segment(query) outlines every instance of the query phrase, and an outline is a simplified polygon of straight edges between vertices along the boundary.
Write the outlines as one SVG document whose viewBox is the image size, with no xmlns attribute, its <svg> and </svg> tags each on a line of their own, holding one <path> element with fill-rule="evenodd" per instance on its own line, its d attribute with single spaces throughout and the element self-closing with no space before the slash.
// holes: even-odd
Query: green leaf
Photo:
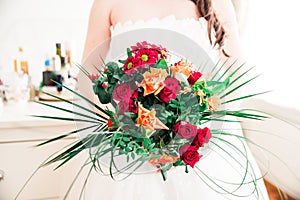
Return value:
<svg viewBox="0 0 300 200">
<path fill-rule="evenodd" d="M 216 81 L 207 81 L 206 83 L 208 87 L 217 85 L 222 84 L 222 82 Z"/>
<path fill-rule="evenodd" d="M 144 156 L 140 158 L 140 161 L 147 161 L 152 157 L 150 156 Z"/>
<path fill-rule="evenodd" d="M 119 152 L 121 154 L 127 154 L 127 152 L 122 149 L 120 149 Z"/>
<path fill-rule="evenodd" d="M 118 62 L 120 62 L 122 64 L 126 64 L 126 60 L 118 60 Z"/>
<path fill-rule="evenodd" d="M 118 71 L 119 67 L 117 63 L 115 62 L 108 62 L 106 65 L 108 69 L 108 73 L 113 74 Z"/>
<path fill-rule="evenodd" d="M 220 84 L 213 88 L 212 91 L 213 94 L 219 94 L 225 90 L 226 89 L 226 85 L 223 83 L 221 84 Z"/>
<path fill-rule="evenodd" d="M 131 154 L 131 157 L 134 161 L 135 157 L 135 153 L 133 151 Z"/>
<path fill-rule="evenodd" d="M 119 141 L 119 144 L 124 147 L 126 146 L 125 142 L 121 141 Z"/>
<path fill-rule="evenodd" d="M 143 143 L 144 147 L 144 148 L 148 149 L 149 145 L 151 144 L 151 140 L 149 138 L 145 138 Z"/>
<path fill-rule="evenodd" d="M 225 83 L 225 88 L 229 87 L 231 78 L 231 76 L 228 76 L 223 83 L 224 85 Z"/>
<path fill-rule="evenodd" d="M 184 162 L 181 160 L 176 161 L 174 164 L 173 162 L 173 166 L 185 166 Z"/>
<path fill-rule="evenodd" d="M 173 163 L 169 163 L 165 165 L 162 167 L 162 170 L 165 172 L 171 169 L 173 165 Z"/>
<path fill-rule="evenodd" d="M 168 66 L 166 61 L 164 60 L 166 59 L 160 59 L 158 62 L 156 67 L 162 69 L 168 69 Z"/>
<path fill-rule="evenodd" d="M 151 158 L 156 159 L 162 158 L 161 157 L 161 155 L 152 155 Z"/>
<path fill-rule="evenodd" d="M 140 155 L 144 153 L 145 152 L 144 149 L 140 148 L 137 148 L 135 152 L 136 152 L 137 155 Z"/>
<path fill-rule="evenodd" d="M 131 112 L 124 112 L 124 114 L 123 115 L 130 118 L 133 118 L 137 115 Z"/>
<path fill-rule="evenodd" d="M 150 150 L 149 153 L 154 153 L 160 150 L 158 148 L 154 148 Z"/>
<path fill-rule="evenodd" d="M 149 145 L 147 149 L 151 150 L 155 145 L 155 143 L 153 143 Z"/>
<path fill-rule="evenodd" d="M 130 49 L 131 48 L 127 48 L 127 55 L 128 57 L 132 57 L 132 53 Z"/>
<path fill-rule="evenodd" d="M 123 137 L 122 140 L 126 142 L 132 141 L 131 140 L 131 139 L 127 137 Z"/>
<path fill-rule="evenodd" d="M 126 147 L 125 150 L 127 153 L 132 152 L 132 149 L 128 147 Z"/>
<path fill-rule="evenodd" d="M 107 104 L 111 102 L 111 98 L 112 98 L 110 93 L 100 85 L 96 85 L 95 87 L 94 85 L 94 91 L 95 93 L 98 97 L 99 101 L 103 104 Z"/>
</svg>

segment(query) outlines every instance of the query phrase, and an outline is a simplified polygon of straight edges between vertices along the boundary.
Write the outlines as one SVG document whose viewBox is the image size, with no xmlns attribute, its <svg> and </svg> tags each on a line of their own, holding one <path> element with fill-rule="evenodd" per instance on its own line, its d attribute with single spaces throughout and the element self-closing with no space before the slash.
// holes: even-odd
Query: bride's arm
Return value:
<svg viewBox="0 0 300 200">
<path fill-rule="evenodd" d="M 111 24 L 110 15 L 112 7 L 112 1 L 104 0 L 95 0 L 92 6 L 90 13 L 88 27 L 85 44 L 84 50 L 82 58 L 82 65 L 90 74 L 94 74 L 98 73 L 94 66 L 101 66 L 102 64 L 100 57 L 106 58 L 105 57 L 109 47 L 110 32 L 110 28 Z M 82 95 L 98 104 L 99 104 L 99 100 L 95 95 L 90 80 L 84 73 L 80 72 L 78 75 L 78 89 Z M 98 47 L 97 52 L 93 50 Z M 90 56 L 92 52 L 94 56 Z"/>
<path fill-rule="evenodd" d="M 88 27 L 85 44 L 82 60 L 84 62 L 94 48 L 106 41 L 110 39 L 110 29 L 111 23 L 110 16 L 112 8 L 112 1 L 102 0 L 95 0 L 92 6 L 90 13 Z"/>
<path fill-rule="evenodd" d="M 244 52 L 243 51 L 242 44 L 239 33 L 239 29 L 235 11 L 231 0 L 213 0 L 213 7 L 215 11 L 217 17 L 224 29 L 226 33 L 224 43 L 223 50 L 230 56 L 229 58 L 229 62 L 227 63 L 231 63 L 237 60 L 237 64 L 234 66 L 237 66 L 242 63 L 245 62 Z M 228 59 L 224 54 L 220 53 L 220 58 L 224 61 Z"/>
</svg>

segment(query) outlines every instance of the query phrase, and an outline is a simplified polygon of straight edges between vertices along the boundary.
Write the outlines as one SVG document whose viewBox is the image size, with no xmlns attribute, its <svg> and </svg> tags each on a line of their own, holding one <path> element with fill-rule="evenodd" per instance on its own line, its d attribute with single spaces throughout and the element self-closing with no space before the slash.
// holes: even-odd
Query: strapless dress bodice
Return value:
<svg viewBox="0 0 300 200">
<path fill-rule="evenodd" d="M 174 15 L 170 15 L 163 18 L 153 18 L 146 20 L 138 20 L 134 21 L 130 20 L 125 22 L 120 23 L 120 22 L 110 27 L 111 35 L 112 40 L 114 37 L 126 32 L 149 28 L 154 29 L 167 30 L 176 32 L 192 40 L 196 43 L 215 61 L 219 58 L 219 50 L 215 47 L 210 44 L 207 29 L 207 21 L 203 18 L 196 19 L 194 18 L 189 18 L 177 19 Z"/>
</svg>

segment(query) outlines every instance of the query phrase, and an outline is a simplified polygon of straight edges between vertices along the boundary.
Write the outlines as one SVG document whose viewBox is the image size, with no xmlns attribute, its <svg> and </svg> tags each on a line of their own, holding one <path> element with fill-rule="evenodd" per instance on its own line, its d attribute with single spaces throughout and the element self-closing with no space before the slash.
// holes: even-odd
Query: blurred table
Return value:
<svg viewBox="0 0 300 200">
<path fill-rule="evenodd" d="M 0 106 L 0 169 L 5 173 L 4 178 L 0 183 L 0 199 L 6 200 L 13 199 L 26 181 L 34 171 L 48 156 L 74 141 L 76 137 L 70 137 L 55 143 L 40 147 L 34 147 L 38 144 L 63 133 L 67 133 L 75 129 L 75 123 L 71 121 L 70 122 L 50 119 L 43 119 L 30 116 L 31 115 L 44 115 L 66 117 L 72 117 L 72 114 L 67 113 L 32 102 L 17 103 L 11 102 Z M 53 172 L 55 166 L 51 166 L 41 169 L 33 178 L 23 192 L 19 199 L 62 199 L 70 183 L 78 169 L 75 161 L 68 164 L 68 166 Z M 72 108 L 72 105 L 62 102 L 47 102 L 49 104 L 65 108 Z"/>
</svg>

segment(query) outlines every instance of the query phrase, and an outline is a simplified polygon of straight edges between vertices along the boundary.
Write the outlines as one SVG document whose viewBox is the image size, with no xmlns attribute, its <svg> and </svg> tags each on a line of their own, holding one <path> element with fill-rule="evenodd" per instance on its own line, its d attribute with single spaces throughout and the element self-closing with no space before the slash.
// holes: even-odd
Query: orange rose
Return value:
<svg viewBox="0 0 300 200">
<path fill-rule="evenodd" d="M 182 59 L 181 60 L 181 61 L 177 63 L 175 63 L 175 65 L 170 67 L 172 71 L 174 78 L 178 72 L 179 73 L 183 74 L 188 78 L 192 73 L 192 66 L 191 64 L 186 62 Z"/>
<path fill-rule="evenodd" d="M 164 82 L 168 74 L 165 69 L 150 68 L 150 72 L 145 72 L 143 76 L 144 76 L 144 80 L 142 81 L 141 85 L 144 89 L 144 96 L 154 93 L 156 95 L 163 89 L 165 85 Z"/>
<path fill-rule="evenodd" d="M 153 110 L 150 111 L 146 109 L 139 103 L 138 108 L 138 119 L 137 124 L 141 125 L 148 131 L 152 132 L 156 129 L 164 129 L 169 130 L 169 128 L 165 125 L 155 116 L 156 112 L 157 111 Z"/>
<path fill-rule="evenodd" d="M 151 164 L 156 166 L 157 165 L 162 164 L 173 163 L 179 160 L 181 158 L 165 154 L 160 158 L 155 159 L 153 158 L 149 159 L 149 161 Z"/>
</svg>

